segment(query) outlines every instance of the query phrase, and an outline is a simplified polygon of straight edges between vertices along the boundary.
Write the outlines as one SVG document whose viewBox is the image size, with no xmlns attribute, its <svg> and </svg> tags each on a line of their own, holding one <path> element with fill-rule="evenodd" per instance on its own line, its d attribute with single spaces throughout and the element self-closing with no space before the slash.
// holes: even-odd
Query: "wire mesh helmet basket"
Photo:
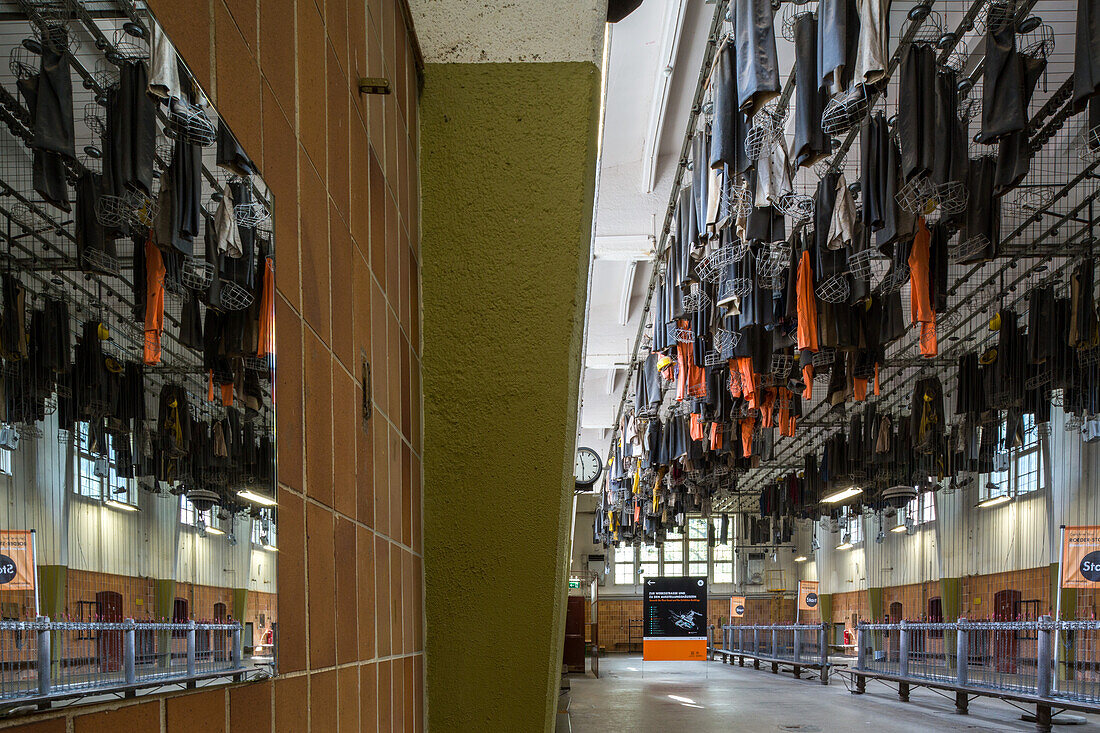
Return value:
<svg viewBox="0 0 1100 733">
<path fill-rule="evenodd" d="M 723 192 L 724 202 L 731 217 L 736 218 L 746 217 L 753 207 L 753 194 L 749 189 L 747 183 L 738 184 L 732 183 L 727 186 Z"/>
<path fill-rule="evenodd" d="M 250 202 L 234 205 L 234 213 L 238 226 L 249 228 L 254 228 L 270 219 L 270 213 L 266 205 L 260 201 L 255 200 Z"/>
<path fill-rule="evenodd" d="M 806 15 L 813 15 L 816 9 L 817 3 L 813 2 L 798 4 L 791 2 L 783 3 L 782 9 L 781 22 L 781 34 L 784 39 L 793 43 L 795 40 L 795 28 L 800 19 Z"/>
<path fill-rule="evenodd" d="M 253 295 L 245 288 L 232 281 L 225 281 L 221 283 L 220 296 L 221 305 L 223 309 L 231 311 L 243 310 L 249 307 L 253 301 Z"/>
<path fill-rule="evenodd" d="M 170 137 L 188 144 L 203 146 L 212 145 L 216 139 L 216 128 L 214 124 L 202 109 L 198 106 L 182 100 L 173 100 L 169 114 L 166 132 Z"/>
<path fill-rule="evenodd" d="M 11 206 L 10 214 L 10 218 L 26 231 L 32 233 L 42 233 L 47 232 L 53 229 L 54 225 L 46 219 L 28 204 L 22 202 L 18 202 Z"/>
<path fill-rule="evenodd" d="M 1019 53 L 1034 58 L 1048 58 L 1055 49 L 1055 36 L 1052 26 L 1041 22 L 1038 17 L 1032 16 L 1022 21 L 1017 31 L 1017 36 L 1016 40 Z"/>
<path fill-rule="evenodd" d="M 891 261 L 875 248 L 868 248 L 849 255 L 848 262 L 849 270 L 853 277 L 862 280 L 869 280 L 873 288 L 877 286 L 889 271 Z"/>
<path fill-rule="evenodd" d="M 1074 137 L 1071 146 L 1082 161 L 1089 162 L 1093 162 L 1100 158 L 1100 125 L 1090 128 L 1085 124 Z"/>
<path fill-rule="evenodd" d="M 795 358 L 792 354 L 777 353 L 773 353 L 769 371 L 772 374 L 779 380 L 783 380 L 788 377 L 795 362 Z"/>
<path fill-rule="evenodd" d="M 717 328 L 713 340 L 713 345 L 715 350 L 722 354 L 725 359 L 732 358 L 733 352 L 736 347 L 741 341 L 742 335 L 739 331 L 721 328 Z"/>
<path fill-rule="evenodd" d="M 952 71 L 956 73 L 962 73 L 969 58 L 969 51 L 968 44 L 964 38 L 960 38 L 953 33 L 949 32 L 940 37 L 936 47 L 943 49 L 947 46 L 951 46 L 951 51 L 944 60 L 940 62 L 940 66 L 944 69 Z"/>
<path fill-rule="evenodd" d="M 766 244 L 757 259 L 757 275 L 763 278 L 775 278 L 780 276 L 789 268 L 792 251 L 790 243 L 786 241 L 776 241 Z"/>
<path fill-rule="evenodd" d="M 727 267 L 743 258 L 748 248 L 739 240 L 737 243 L 718 247 L 704 258 L 696 267 L 696 272 L 701 279 L 707 282 L 716 282 L 720 280 Z"/>
<path fill-rule="evenodd" d="M 811 362 L 815 369 L 822 369 L 831 366 L 835 360 L 836 354 L 835 349 L 831 347 L 824 347 L 812 355 Z"/>
<path fill-rule="evenodd" d="M 721 365 L 727 360 L 717 351 L 712 350 L 707 352 L 704 357 L 704 365 L 712 367 Z"/>
<path fill-rule="evenodd" d="M 1091 367 L 1100 364 L 1100 347 L 1094 347 L 1092 348 L 1076 350 L 1077 359 L 1079 364 L 1084 367 Z"/>
<path fill-rule="evenodd" d="M 95 62 L 92 74 L 93 81 L 101 90 L 106 91 L 112 89 L 117 88 L 120 82 L 120 72 L 118 66 L 109 62 L 104 58 L 98 58 Z M 100 104 L 106 103 L 106 98 L 97 97 L 96 101 Z"/>
<path fill-rule="evenodd" d="M 820 283 L 817 287 L 815 291 L 817 298 L 825 302 L 832 303 L 843 303 L 848 299 L 850 292 L 850 287 L 847 275 L 842 273 L 830 277 Z"/>
<path fill-rule="evenodd" d="M 752 118 L 752 123 L 746 134 L 745 146 L 747 154 L 750 160 L 757 160 L 771 154 L 782 136 L 787 113 L 785 108 L 781 113 L 776 102 L 770 102 L 754 114 Z"/>
<path fill-rule="evenodd" d="M 88 270 L 116 276 L 121 274 L 121 266 L 117 258 L 109 254 L 99 250 L 87 248 L 82 252 L 81 257 L 83 266 Z"/>
<path fill-rule="evenodd" d="M 901 290 L 910 278 L 910 269 L 907 263 L 899 262 L 895 262 L 889 272 L 885 275 L 879 288 L 880 293 L 885 294 L 893 293 Z"/>
<path fill-rule="evenodd" d="M 83 108 L 83 121 L 94 135 L 98 137 L 102 137 L 105 131 L 105 125 L 103 115 L 103 108 L 95 102 L 87 102 Z"/>
<path fill-rule="evenodd" d="M 964 183 L 960 181 L 949 181 L 937 186 L 933 201 L 942 213 L 950 215 L 961 213 L 966 210 L 968 199 L 968 192 Z"/>
<path fill-rule="evenodd" d="M 863 85 L 855 85 L 847 91 L 832 98 L 827 104 L 823 113 L 821 122 L 823 131 L 828 135 L 834 136 L 843 134 L 861 122 L 868 112 L 868 101 L 866 89 Z"/>
<path fill-rule="evenodd" d="M 983 34 L 988 31 L 995 32 L 1003 30 L 1009 25 L 1013 23 L 1018 10 L 1022 4 L 1022 0 L 993 0 L 983 5 L 974 21 L 974 26 L 976 31 Z"/>
<path fill-rule="evenodd" d="M 690 313 L 698 312 L 706 308 L 710 303 L 710 298 L 703 289 L 696 284 L 692 284 L 691 289 L 686 293 L 681 296 L 681 304 L 684 311 Z"/>
<path fill-rule="evenodd" d="M 990 241 L 986 234 L 978 234 L 965 239 L 962 239 L 952 248 L 951 253 L 955 261 L 965 261 L 976 258 L 985 256 L 989 251 L 990 247 Z"/>
<path fill-rule="evenodd" d="M 149 228 L 153 226 L 159 210 L 159 204 L 155 199 L 137 191 L 130 191 L 123 195 L 124 204 L 128 212 L 129 220 L 132 225 L 139 228 Z"/>
<path fill-rule="evenodd" d="M 41 47 L 36 39 L 25 39 L 22 44 L 12 48 L 9 54 L 9 71 L 18 79 L 28 79 L 39 73 Z M 38 51 L 30 50 L 35 47 Z"/>
<path fill-rule="evenodd" d="M 813 196 L 792 192 L 781 194 L 775 206 L 776 210 L 792 219 L 793 224 L 799 224 L 812 220 L 815 209 Z"/>
<path fill-rule="evenodd" d="M 912 178 L 903 185 L 895 196 L 896 203 L 906 211 L 917 215 L 928 213 L 929 204 L 936 194 L 936 188 L 928 175 L 920 175 Z"/>
<path fill-rule="evenodd" d="M 719 292 L 719 300 L 723 301 L 732 298 L 743 298 L 751 292 L 753 287 L 753 281 L 751 278 L 739 277 L 734 278 L 729 278 L 721 282 Z"/>
<path fill-rule="evenodd" d="M 182 260 L 180 271 L 180 280 L 186 287 L 196 290 L 205 290 L 213 280 L 214 268 L 213 264 L 203 259 L 192 256 L 185 256 Z"/>
<path fill-rule="evenodd" d="M 1021 211 L 1021 215 L 1032 213 L 1046 209 L 1053 201 L 1057 191 L 1054 186 L 1037 186 L 1033 187 L 1018 189 L 1014 194 L 1012 201 L 1013 207 Z"/>
<path fill-rule="evenodd" d="M 145 29 L 138 25 L 129 22 L 113 33 L 112 42 L 113 49 L 108 51 L 107 58 L 115 62 L 145 60 L 150 58 L 150 49 Z"/>
<path fill-rule="evenodd" d="M 906 22 L 903 26 L 901 36 L 904 37 L 912 31 L 911 43 L 930 44 L 936 44 L 943 35 L 945 30 L 945 23 L 941 13 L 930 10 L 931 3 L 920 2 L 908 11 Z"/>
</svg>

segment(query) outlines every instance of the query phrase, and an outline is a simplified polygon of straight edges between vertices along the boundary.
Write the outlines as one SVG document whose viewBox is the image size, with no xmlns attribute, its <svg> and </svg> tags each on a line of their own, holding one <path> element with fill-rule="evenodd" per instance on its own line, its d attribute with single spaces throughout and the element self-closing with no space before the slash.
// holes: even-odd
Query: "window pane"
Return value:
<svg viewBox="0 0 1100 733">
<path fill-rule="evenodd" d="M 616 562 L 614 568 L 614 580 L 615 584 L 630 585 L 634 583 L 634 566 L 632 562 Z"/>
<path fill-rule="evenodd" d="M 705 541 L 694 541 L 689 543 L 689 552 L 688 559 L 692 562 L 701 562 L 706 563 L 708 556 L 708 548 Z"/>
<path fill-rule="evenodd" d="M 716 545 L 714 549 L 714 558 L 716 562 L 721 561 L 732 561 L 733 555 L 732 545 L 727 544 L 725 545 Z"/>
<path fill-rule="evenodd" d="M 732 563 L 714 563 L 713 582 L 718 583 L 733 583 L 733 567 Z"/>
<path fill-rule="evenodd" d="M 706 562 L 701 563 L 690 563 L 688 575 L 693 576 L 707 576 L 708 567 Z"/>
<path fill-rule="evenodd" d="M 682 563 L 678 562 L 671 563 L 666 561 L 663 566 L 664 568 L 663 574 L 667 577 L 679 577 L 683 575 L 683 568 Z"/>
<path fill-rule="evenodd" d="M 663 548 L 664 552 L 664 559 L 666 562 L 677 561 L 681 561 L 683 558 L 683 543 L 679 542 L 666 542 Z"/>
<path fill-rule="evenodd" d="M 655 577 L 660 575 L 657 563 L 643 563 L 640 567 L 641 575 L 645 577 Z"/>
<path fill-rule="evenodd" d="M 689 520 L 688 524 L 689 536 L 690 539 L 706 539 L 707 535 L 707 528 L 708 520 L 701 518 L 695 518 Z"/>
<path fill-rule="evenodd" d="M 653 562 L 657 562 L 659 558 L 658 555 L 659 551 L 657 547 L 650 545 L 644 545 L 639 548 L 640 552 L 640 561 L 644 563 Z"/>
</svg>

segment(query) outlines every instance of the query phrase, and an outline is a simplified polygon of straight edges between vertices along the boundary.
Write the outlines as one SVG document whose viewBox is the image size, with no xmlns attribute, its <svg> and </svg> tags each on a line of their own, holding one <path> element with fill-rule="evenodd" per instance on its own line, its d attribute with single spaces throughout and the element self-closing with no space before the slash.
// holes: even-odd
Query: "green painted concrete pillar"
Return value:
<svg viewBox="0 0 1100 733">
<path fill-rule="evenodd" d="M 867 589 L 871 620 L 870 618 L 871 623 L 883 623 L 883 588 L 879 587 Z M 881 634 L 872 634 L 873 648 L 876 651 L 881 651 L 880 645 Z"/>
<path fill-rule="evenodd" d="M 154 584 L 154 618 L 159 621 L 172 621 L 173 617 L 176 581 L 172 579 L 155 579 Z M 171 642 L 171 632 L 163 631 L 157 631 L 157 667 L 167 668 L 170 666 Z"/>
<path fill-rule="evenodd" d="M 233 589 L 233 597 L 232 618 L 243 625 L 245 615 L 247 611 L 247 605 L 248 589 Z"/>
<path fill-rule="evenodd" d="M 824 623 L 832 625 L 833 621 L 833 598 L 832 594 L 821 594 L 819 597 L 820 620 Z"/>
<path fill-rule="evenodd" d="M 65 614 L 67 589 L 67 567 L 62 565 L 40 565 L 37 570 L 39 609 L 40 614 L 49 618 L 54 621 L 61 620 Z M 56 679 L 60 671 L 60 662 L 62 650 L 61 637 L 61 632 L 51 632 L 51 666 Z"/>
<path fill-rule="evenodd" d="M 553 63 L 427 63 L 421 105 L 424 458 L 424 550 L 428 716 L 431 731 L 550 731 L 557 703 L 563 643 L 581 349 L 594 191 L 600 75 L 594 62 Z"/>
<path fill-rule="evenodd" d="M 961 607 L 961 596 L 960 592 L 961 578 L 940 578 L 940 593 L 943 621 L 952 622 L 959 618 Z M 953 631 L 945 631 L 943 638 L 944 649 L 948 662 L 949 669 L 957 669 L 957 634 Z"/>
</svg>

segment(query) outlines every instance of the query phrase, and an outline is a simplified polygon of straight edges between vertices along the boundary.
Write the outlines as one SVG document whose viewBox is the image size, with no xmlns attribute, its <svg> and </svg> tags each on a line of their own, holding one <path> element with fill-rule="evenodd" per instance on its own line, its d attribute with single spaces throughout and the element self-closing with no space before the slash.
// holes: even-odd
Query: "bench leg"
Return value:
<svg viewBox="0 0 1100 733">
<path fill-rule="evenodd" d="M 857 674 L 856 679 L 855 691 L 854 689 L 853 694 L 864 694 L 866 686 L 866 677 Z"/>
<path fill-rule="evenodd" d="M 756 671 L 760 669 L 760 663 L 758 658 L 754 658 L 753 661 L 753 667 Z"/>
<path fill-rule="evenodd" d="M 1040 733 L 1050 733 L 1052 728 L 1051 709 L 1050 705 L 1038 704 L 1036 707 L 1036 730 Z"/>
<path fill-rule="evenodd" d="M 794 665 L 793 670 L 793 675 L 796 679 L 800 679 L 800 674 L 801 672 L 800 667 Z"/>
<path fill-rule="evenodd" d="M 828 685 L 829 673 L 829 669 L 827 665 L 821 668 L 820 675 L 820 684 L 824 685 Z"/>
<path fill-rule="evenodd" d="M 903 702 L 909 702 L 909 684 L 905 682 L 901 682 L 899 685 L 899 699 Z"/>
<path fill-rule="evenodd" d="M 778 664 L 772 661 L 771 666 L 771 670 L 773 674 L 778 674 Z"/>
<path fill-rule="evenodd" d="M 966 692 L 956 691 L 955 698 L 955 702 L 956 712 L 963 715 L 968 714 L 968 707 L 969 697 Z"/>
<path fill-rule="evenodd" d="M 738 666 L 740 667 L 744 667 L 744 657 L 743 655 L 738 658 Z"/>
</svg>

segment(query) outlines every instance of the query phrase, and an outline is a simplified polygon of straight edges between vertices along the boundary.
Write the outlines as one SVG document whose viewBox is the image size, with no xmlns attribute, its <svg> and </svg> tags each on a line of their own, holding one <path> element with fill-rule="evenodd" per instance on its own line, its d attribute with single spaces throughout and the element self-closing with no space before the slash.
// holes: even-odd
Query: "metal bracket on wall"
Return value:
<svg viewBox="0 0 1100 733">
<path fill-rule="evenodd" d="M 375 77 L 364 77 L 359 79 L 359 92 L 363 94 L 381 94 L 386 95 L 391 93 L 391 89 L 389 80 L 385 78 Z"/>
</svg>

